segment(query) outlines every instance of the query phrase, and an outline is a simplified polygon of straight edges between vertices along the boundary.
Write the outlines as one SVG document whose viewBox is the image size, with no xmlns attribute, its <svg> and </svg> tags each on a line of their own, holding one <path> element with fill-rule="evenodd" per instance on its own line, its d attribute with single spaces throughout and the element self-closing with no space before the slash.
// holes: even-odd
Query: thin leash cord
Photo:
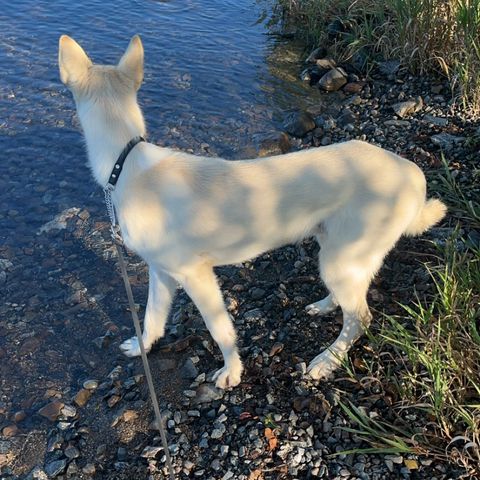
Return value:
<svg viewBox="0 0 480 480">
<path fill-rule="evenodd" d="M 118 260 L 127 295 L 129 306 L 132 316 L 136 334 L 140 349 L 143 366 L 154 411 L 156 420 L 156 425 L 160 433 L 162 444 L 166 457 L 166 461 L 169 471 L 170 480 L 175 480 L 175 478 L 166 436 L 165 429 L 160 412 L 159 405 L 152 378 L 148 360 L 144 346 L 140 324 L 136 310 L 132 291 L 128 276 L 125 262 L 121 247 L 122 241 L 118 226 L 116 222 L 115 212 L 111 196 L 112 188 L 109 186 L 104 189 L 106 206 L 111 225 L 111 236 L 116 248 Z"/>
<path fill-rule="evenodd" d="M 140 348 L 142 361 L 148 385 L 149 391 L 155 414 L 157 427 L 160 433 L 162 443 L 166 458 L 166 462 L 168 467 L 171 480 L 175 480 L 174 472 L 168 447 L 164 425 L 161 416 L 158 401 L 153 383 L 150 369 L 143 342 L 141 329 L 138 317 L 135 308 L 134 300 L 130 284 L 128 279 L 125 261 L 120 246 L 112 234 L 113 239 L 116 247 L 118 259 L 125 287 L 137 337 Z"/>
</svg>

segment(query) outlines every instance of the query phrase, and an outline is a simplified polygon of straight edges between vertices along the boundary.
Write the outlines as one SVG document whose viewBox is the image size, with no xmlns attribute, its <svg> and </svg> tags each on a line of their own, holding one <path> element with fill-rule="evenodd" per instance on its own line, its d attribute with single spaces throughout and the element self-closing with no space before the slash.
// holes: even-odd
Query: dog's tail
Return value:
<svg viewBox="0 0 480 480">
<path fill-rule="evenodd" d="M 415 236 L 421 234 L 440 221 L 445 215 L 447 211 L 447 207 L 439 199 L 429 199 L 424 203 L 423 207 L 407 228 L 404 234 L 411 236 Z"/>
</svg>

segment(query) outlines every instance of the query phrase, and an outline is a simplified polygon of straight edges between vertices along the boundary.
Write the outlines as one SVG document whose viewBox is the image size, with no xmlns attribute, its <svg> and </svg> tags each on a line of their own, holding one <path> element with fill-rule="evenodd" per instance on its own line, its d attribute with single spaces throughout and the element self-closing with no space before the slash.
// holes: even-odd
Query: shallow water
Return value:
<svg viewBox="0 0 480 480">
<path fill-rule="evenodd" d="M 146 50 L 145 82 L 138 96 L 146 117 L 150 139 L 160 144 L 230 158 L 240 157 L 266 135 L 279 129 L 287 113 L 317 100 L 312 91 L 298 80 L 298 60 L 301 48 L 270 34 L 265 18 L 270 17 L 268 0 L 196 0 L 160 1 L 148 0 L 105 2 L 98 0 L 75 2 L 64 0 L 21 0 L 16 2 L 3 2 L 0 18 L 0 133 L 2 140 L 2 160 L 0 164 L 0 233 L 8 244 L 27 245 L 32 232 L 59 212 L 72 205 L 87 206 L 93 191 L 92 205 L 98 206 L 101 200 L 86 167 L 86 159 L 71 96 L 58 79 L 57 54 L 58 37 L 64 33 L 71 35 L 83 46 L 96 63 L 117 63 L 133 34 L 140 33 Z"/>
</svg>

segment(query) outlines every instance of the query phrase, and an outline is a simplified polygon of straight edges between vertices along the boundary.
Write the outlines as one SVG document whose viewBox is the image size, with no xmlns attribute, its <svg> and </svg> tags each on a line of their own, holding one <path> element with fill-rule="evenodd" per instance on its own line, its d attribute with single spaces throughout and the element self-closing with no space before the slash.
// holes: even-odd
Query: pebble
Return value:
<svg viewBox="0 0 480 480">
<path fill-rule="evenodd" d="M 309 132 L 315 129 L 316 125 L 313 117 L 310 113 L 306 112 L 301 112 L 292 114 L 284 125 L 285 131 L 295 137 L 302 138 Z"/>
<path fill-rule="evenodd" d="M 402 464 L 404 461 L 404 457 L 399 455 L 386 455 L 385 458 L 391 461 L 396 464 Z"/>
<path fill-rule="evenodd" d="M 72 446 L 68 446 L 64 451 L 65 456 L 70 459 L 78 458 L 80 456 L 80 452 L 77 447 Z"/>
<path fill-rule="evenodd" d="M 222 423 L 223 423 L 228 419 L 227 414 L 226 416 L 223 412 L 217 419 L 217 422 Z"/>
<path fill-rule="evenodd" d="M 228 454 L 229 450 L 229 445 L 222 445 L 220 448 L 220 452 L 221 456 L 226 456 Z"/>
<path fill-rule="evenodd" d="M 211 438 L 214 439 L 218 439 L 222 438 L 226 430 L 226 428 L 224 424 L 222 423 L 217 423 L 216 426 L 217 427 L 213 429 L 210 435 Z"/>
<path fill-rule="evenodd" d="M 127 458 L 127 449 L 124 447 L 118 447 L 117 452 L 117 459 L 122 462 L 126 460 Z"/>
<path fill-rule="evenodd" d="M 345 72 L 340 68 L 333 68 L 320 78 L 318 83 L 319 87 L 324 90 L 328 92 L 336 91 L 338 90 L 347 83 L 347 76 Z"/>
<path fill-rule="evenodd" d="M 55 450 L 60 448 L 62 444 L 64 439 L 60 433 L 56 432 L 51 436 L 50 437 L 47 444 L 47 452 L 51 453 Z"/>
<path fill-rule="evenodd" d="M 2 433 L 5 438 L 6 436 L 6 438 L 15 436 L 18 432 L 19 430 L 17 426 L 18 425 L 13 424 L 5 426 L 2 430 Z"/>
<path fill-rule="evenodd" d="M 142 457 L 145 458 L 155 458 L 158 453 L 163 450 L 163 447 L 158 447 L 149 446 L 145 447 L 141 454 Z"/>
<path fill-rule="evenodd" d="M 360 93 L 363 89 L 366 83 L 364 82 L 351 82 L 344 85 L 343 90 L 344 92 L 353 94 Z"/>
<path fill-rule="evenodd" d="M 27 478 L 30 479 L 30 478 L 34 480 L 48 480 L 48 476 L 41 467 L 37 466 L 33 468 L 33 469 L 30 473 Z"/>
<path fill-rule="evenodd" d="M 312 51 L 305 61 L 307 63 L 316 63 L 317 60 L 320 59 L 324 58 L 327 53 L 327 50 L 323 47 L 318 47 Z"/>
<path fill-rule="evenodd" d="M 53 422 L 54 421 L 55 421 L 60 414 L 61 411 L 65 404 L 58 400 L 54 400 L 38 410 L 38 413 L 42 416 Z"/>
<path fill-rule="evenodd" d="M 183 419 L 182 412 L 178 411 L 175 411 L 173 417 L 174 424 L 178 424 L 182 423 L 182 417 Z"/>
<path fill-rule="evenodd" d="M 420 111 L 423 107 L 423 100 L 420 96 L 415 99 L 397 103 L 391 106 L 392 108 L 397 115 L 402 118 L 413 113 Z"/>
<path fill-rule="evenodd" d="M 258 149 L 258 156 L 263 157 L 277 155 L 288 152 L 291 148 L 291 144 L 289 136 L 285 132 L 281 132 L 270 137 L 262 139 L 262 140 Z M 232 308 L 237 306 L 233 304 L 230 304 L 229 312 Z"/>
<path fill-rule="evenodd" d="M 336 67 L 337 66 L 335 61 L 333 59 L 329 58 L 320 58 L 322 59 L 317 59 L 315 63 L 316 63 L 317 66 L 323 69 L 332 69 Z"/>
<path fill-rule="evenodd" d="M 305 375 L 307 371 L 307 367 L 306 362 L 300 362 L 295 365 L 295 369 L 301 373 L 303 375 Z"/>
<path fill-rule="evenodd" d="M 436 134 L 431 136 L 431 140 L 434 145 L 436 145 L 445 150 L 450 150 L 456 145 L 464 142 L 466 137 L 457 136 L 446 133 Z"/>
<path fill-rule="evenodd" d="M 84 388 L 80 390 L 79 390 L 75 396 L 74 398 L 74 402 L 77 406 L 82 407 L 86 405 L 92 394 L 92 389 L 88 389 Z"/>
<path fill-rule="evenodd" d="M 279 342 L 276 342 L 271 348 L 269 354 L 270 357 L 272 357 L 281 353 L 284 347 L 284 344 Z"/>
<path fill-rule="evenodd" d="M 95 475 L 96 469 L 94 464 L 92 463 L 88 463 L 82 468 L 82 472 L 86 475 Z"/>
<path fill-rule="evenodd" d="M 254 309 L 247 311 L 244 315 L 244 317 L 245 321 L 250 322 L 256 322 L 262 319 L 263 317 L 263 312 L 259 309 Z"/>
<path fill-rule="evenodd" d="M 197 367 L 196 366 L 192 361 L 189 357 L 181 368 L 181 374 L 184 378 L 189 379 L 194 379 L 198 376 L 199 372 Z"/>
<path fill-rule="evenodd" d="M 22 422 L 27 416 L 26 412 L 23 410 L 22 410 L 15 412 L 15 413 L 13 417 L 14 422 L 17 423 Z"/>
<path fill-rule="evenodd" d="M 436 125 L 442 127 L 446 127 L 449 123 L 448 119 L 444 118 L 436 117 L 432 115 L 427 114 L 423 116 L 423 120 L 431 124 Z"/>
<path fill-rule="evenodd" d="M 97 458 L 101 458 L 105 456 L 107 449 L 107 445 L 105 444 L 100 444 L 96 449 L 96 454 Z"/>
<path fill-rule="evenodd" d="M 70 405 L 65 405 L 62 409 L 61 411 L 62 415 L 63 415 L 68 418 L 73 417 L 75 417 L 77 413 L 76 408 Z"/>
<path fill-rule="evenodd" d="M 266 293 L 264 289 L 260 288 L 253 288 L 251 291 L 251 298 L 254 300 L 258 300 L 262 299 L 265 295 Z"/>
<path fill-rule="evenodd" d="M 120 400 L 122 398 L 118 395 L 113 395 L 109 397 L 107 401 L 107 404 L 109 408 L 113 408 Z"/>
<path fill-rule="evenodd" d="M 49 476 L 49 477 L 54 478 L 59 475 L 65 471 L 67 465 L 67 461 L 64 459 L 60 459 L 62 460 L 57 460 L 49 463 L 44 466 L 45 473 Z"/>
<path fill-rule="evenodd" d="M 223 391 L 210 384 L 201 384 L 194 393 L 194 400 L 196 404 L 203 403 L 208 403 L 222 398 L 224 393 Z"/>
<path fill-rule="evenodd" d="M 97 380 L 89 379 L 83 382 L 83 388 L 87 390 L 93 390 L 97 389 L 98 385 L 98 381 Z"/>
<path fill-rule="evenodd" d="M 389 127 L 391 126 L 399 128 L 406 128 L 410 127 L 411 123 L 407 120 L 399 120 L 393 119 L 391 120 L 387 120 L 383 122 L 385 126 Z"/>
</svg>

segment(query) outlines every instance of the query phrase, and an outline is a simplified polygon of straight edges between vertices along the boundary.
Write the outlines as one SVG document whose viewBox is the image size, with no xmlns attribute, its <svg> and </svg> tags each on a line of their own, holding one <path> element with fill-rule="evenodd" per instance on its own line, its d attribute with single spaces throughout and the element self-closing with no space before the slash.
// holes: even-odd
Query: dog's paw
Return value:
<svg viewBox="0 0 480 480">
<path fill-rule="evenodd" d="M 214 374 L 213 379 L 217 388 L 224 389 L 235 387 L 239 384 L 241 380 L 241 376 L 243 368 L 241 364 L 239 366 L 227 368 L 227 366 L 225 366 L 220 369 Z"/>
<path fill-rule="evenodd" d="M 129 357 L 133 357 L 140 356 L 141 353 L 138 338 L 135 336 L 123 342 L 120 346 L 122 353 Z M 144 344 L 145 349 L 147 353 L 149 352 L 151 345 Z"/>
<path fill-rule="evenodd" d="M 307 369 L 307 373 L 313 380 L 327 379 L 331 378 L 334 372 L 341 364 L 340 359 L 335 356 L 330 350 L 326 350 L 312 360 Z"/>
<path fill-rule="evenodd" d="M 337 309 L 337 304 L 332 301 L 330 297 L 326 297 L 326 298 L 317 302 L 307 305 L 305 308 L 306 313 L 311 316 L 318 316 L 325 315 L 332 312 Z"/>
</svg>

